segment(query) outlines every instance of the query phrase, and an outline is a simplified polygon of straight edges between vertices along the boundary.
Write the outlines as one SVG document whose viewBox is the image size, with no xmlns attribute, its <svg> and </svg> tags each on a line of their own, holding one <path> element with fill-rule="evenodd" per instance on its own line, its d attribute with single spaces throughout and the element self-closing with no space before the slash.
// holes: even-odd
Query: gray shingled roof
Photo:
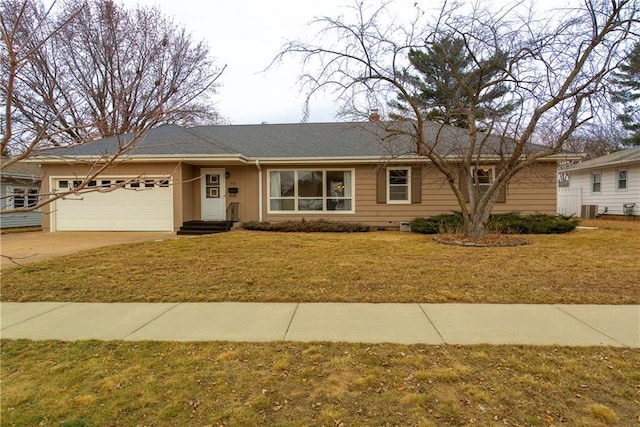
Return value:
<svg viewBox="0 0 640 427">
<path fill-rule="evenodd" d="M 589 169 L 595 169 L 608 166 L 625 165 L 636 163 L 640 163 L 640 146 L 627 149 L 589 160 L 573 165 L 566 167 L 565 172 Z"/>
<path fill-rule="evenodd" d="M 261 159 L 349 158 L 358 157 L 385 158 L 411 155 L 412 142 L 405 136 L 394 136 L 388 132 L 382 122 L 340 123 L 316 123 L 202 126 L 190 128 L 173 125 L 166 125 L 151 129 L 129 155 L 136 156 L 236 156 Z M 115 153 L 121 143 L 131 141 L 132 135 L 125 135 L 119 138 L 111 137 L 80 145 L 44 151 L 40 156 L 96 156 Z M 429 141 L 440 135 L 438 150 L 441 154 L 458 154 L 468 141 L 468 136 L 465 130 L 432 123 L 427 126 L 425 134 Z M 501 139 L 491 135 L 485 149 L 486 154 L 497 154 Z M 537 151 L 544 147 L 532 145 L 532 150 Z M 408 121 L 398 126 L 413 126 Z"/>
<path fill-rule="evenodd" d="M 5 167 L 4 164 L 8 159 L 3 156 L 0 160 L 0 164 L 2 164 L 2 169 L 0 170 L 0 174 L 4 177 L 12 178 L 29 179 L 40 180 L 42 173 L 38 164 L 31 163 L 20 161 L 17 162 Z"/>
</svg>

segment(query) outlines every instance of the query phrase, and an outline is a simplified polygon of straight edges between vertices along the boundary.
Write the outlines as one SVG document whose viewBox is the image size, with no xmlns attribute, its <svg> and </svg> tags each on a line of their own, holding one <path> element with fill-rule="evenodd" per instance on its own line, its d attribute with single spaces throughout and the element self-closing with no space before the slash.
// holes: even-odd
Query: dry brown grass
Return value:
<svg viewBox="0 0 640 427">
<path fill-rule="evenodd" d="M 580 229 L 565 235 L 530 235 L 526 246 L 499 248 L 452 247 L 434 242 L 430 236 L 396 232 L 379 232 L 352 234 L 332 234 L 272 233 L 240 231 L 203 237 L 107 247 L 35 264 L 2 270 L 2 301 L 78 301 L 95 302 L 162 301 L 179 302 L 183 301 L 380 302 L 555 303 L 640 304 L 640 255 L 640 221 L 594 221 L 582 223 L 599 229 Z"/>
<path fill-rule="evenodd" d="M 200 343 L 48 342 L 4 341 L 2 345 L 1 425 L 57 425 L 76 426 L 131 425 L 230 425 L 234 426 L 365 425 L 480 425 L 537 426 L 560 425 L 573 426 L 636 425 L 640 406 L 640 353 L 629 349 L 480 346 L 465 347 L 296 343 L 249 344 L 243 343 Z"/>
</svg>

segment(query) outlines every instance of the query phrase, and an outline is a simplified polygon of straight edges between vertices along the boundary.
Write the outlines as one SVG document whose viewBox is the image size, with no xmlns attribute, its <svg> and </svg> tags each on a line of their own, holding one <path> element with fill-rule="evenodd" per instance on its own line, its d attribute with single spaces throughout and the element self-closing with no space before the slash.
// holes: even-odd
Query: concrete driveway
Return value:
<svg viewBox="0 0 640 427">
<path fill-rule="evenodd" d="M 22 265 L 51 258 L 57 257 L 89 249 L 119 244 L 158 240 L 162 240 L 180 238 L 173 232 L 57 232 L 53 233 L 37 232 L 27 232 L 23 233 L 10 233 L 0 235 L 1 268 L 16 265 L 8 257 L 14 258 L 17 263 Z"/>
</svg>

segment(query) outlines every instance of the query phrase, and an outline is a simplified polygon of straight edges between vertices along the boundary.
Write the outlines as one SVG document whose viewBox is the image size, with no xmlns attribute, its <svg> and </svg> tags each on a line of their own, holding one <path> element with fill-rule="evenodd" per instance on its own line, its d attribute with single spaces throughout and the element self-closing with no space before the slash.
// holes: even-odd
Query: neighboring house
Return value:
<svg viewBox="0 0 640 427">
<path fill-rule="evenodd" d="M 40 183 L 41 179 L 40 168 L 37 164 L 21 162 L 17 162 L 7 167 L 2 167 L 0 174 L 0 229 L 23 227 L 41 226 L 42 222 L 42 214 L 39 209 L 34 211 L 26 212 L 3 213 L 1 212 L 16 208 L 25 208 L 34 206 L 38 203 L 40 192 Z M 3 164 L 7 159 L 3 158 L 0 160 Z"/>
<path fill-rule="evenodd" d="M 177 230 L 187 222 L 197 220 L 273 221 L 326 219 L 336 221 L 365 223 L 375 227 L 398 228 L 400 224 L 419 216 L 429 216 L 459 210 L 456 198 L 444 178 L 427 159 L 400 153 L 409 153 L 409 142 L 383 133 L 380 122 L 332 123 L 204 126 L 187 128 L 169 124 L 150 130 L 138 147 L 88 185 L 99 191 L 64 197 L 43 208 L 44 228 L 51 231 L 74 230 Z M 531 213 L 536 212 L 555 214 L 557 162 L 567 157 L 559 156 L 546 159 L 518 173 L 499 197 L 494 211 Z M 113 153 L 118 143 L 118 138 L 107 138 L 90 143 L 46 152 L 37 158 L 46 177 L 43 183 L 43 192 L 70 191 L 87 173 L 91 163 L 99 160 L 106 153 Z M 478 171 L 481 180 L 490 183 L 495 173 L 496 157 L 488 155 Z M 467 135 L 462 129 L 448 128 L 449 142 L 440 144 L 440 149 L 454 150 L 456 141 L 464 141 Z M 432 134 L 444 131 L 439 125 L 433 124 Z"/>
<path fill-rule="evenodd" d="M 590 218 L 600 215 L 608 215 L 623 216 L 640 215 L 640 146 L 638 146 L 566 167 L 561 170 L 564 176 L 568 177 L 568 186 L 558 190 L 558 201 L 559 213 L 579 215 L 584 218 Z"/>
</svg>

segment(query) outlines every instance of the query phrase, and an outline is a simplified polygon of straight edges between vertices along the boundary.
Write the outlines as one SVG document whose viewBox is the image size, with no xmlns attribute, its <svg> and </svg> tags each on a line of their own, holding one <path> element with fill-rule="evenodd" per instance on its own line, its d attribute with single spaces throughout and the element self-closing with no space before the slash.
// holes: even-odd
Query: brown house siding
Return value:
<svg viewBox="0 0 640 427">
<path fill-rule="evenodd" d="M 313 169 L 355 169 L 355 214 L 300 213 L 292 214 L 269 214 L 267 210 L 267 170 L 276 169 L 309 169 L 309 166 L 297 166 L 287 165 L 282 167 L 270 165 L 263 170 L 264 201 L 263 199 L 264 220 L 273 222 L 305 219 L 309 220 L 322 218 L 334 221 L 359 222 L 378 227 L 398 227 L 400 223 L 421 216 L 430 216 L 460 210 L 457 201 L 452 191 L 441 174 L 433 166 L 426 166 L 421 170 L 421 182 L 420 203 L 402 204 L 393 204 L 379 203 L 380 195 L 378 183 L 378 167 L 374 165 L 369 166 L 355 165 L 316 165 Z M 539 212 L 554 214 L 556 209 L 556 163 L 547 161 L 521 172 L 510 182 L 506 192 L 506 202 L 495 204 L 494 212 L 506 212 L 517 211 L 525 214 Z M 415 182 L 411 185 L 415 189 Z"/>
<path fill-rule="evenodd" d="M 200 181 L 193 179 L 198 176 L 193 165 L 184 164 L 182 167 L 182 185 L 180 186 L 182 189 L 182 203 L 178 206 L 174 206 L 174 209 L 182 209 L 182 214 L 183 222 L 199 219 L 199 200 L 196 196 L 195 187 L 193 183 Z M 178 228 L 183 224 L 181 223 L 173 226 Z M 198 210 L 196 210 L 196 199 L 198 202 Z M 198 192 L 198 196 L 199 198 L 199 190 Z"/>
<path fill-rule="evenodd" d="M 378 172 L 386 166 L 353 164 L 295 165 L 261 165 L 262 198 L 259 202 L 258 173 L 257 165 L 191 165 L 175 162 L 159 163 L 124 163 L 109 169 L 104 175 L 117 176 L 137 176 L 142 175 L 173 176 L 174 230 L 178 229 L 184 221 L 201 219 L 200 187 L 200 176 L 202 168 L 224 168 L 229 174 L 225 187 L 238 187 L 238 196 L 230 197 L 227 190 L 226 205 L 238 201 L 240 222 L 260 220 L 259 203 L 262 203 L 262 220 L 274 222 L 305 219 L 309 220 L 322 218 L 334 221 L 365 223 L 377 227 L 398 227 L 400 223 L 421 216 L 430 216 L 459 210 L 456 198 L 441 174 L 432 166 L 426 165 L 419 170 L 412 169 L 412 203 L 404 204 L 379 203 Z M 309 212 L 294 214 L 268 214 L 268 171 L 275 169 L 347 169 L 354 170 L 354 201 L 355 213 L 318 214 Z M 519 173 L 509 184 L 506 194 L 506 203 L 497 203 L 493 212 L 556 213 L 556 163 L 547 161 Z M 64 176 L 69 177 L 86 175 L 89 167 L 82 165 L 62 165 L 42 164 L 43 175 L 42 188 L 45 194 L 49 191 L 50 177 Z M 50 218 L 51 206 L 43 206 L 43 229 L 50 231 Z M 420 192 L 416 193 L 418 178 Z"/>
</svg>

